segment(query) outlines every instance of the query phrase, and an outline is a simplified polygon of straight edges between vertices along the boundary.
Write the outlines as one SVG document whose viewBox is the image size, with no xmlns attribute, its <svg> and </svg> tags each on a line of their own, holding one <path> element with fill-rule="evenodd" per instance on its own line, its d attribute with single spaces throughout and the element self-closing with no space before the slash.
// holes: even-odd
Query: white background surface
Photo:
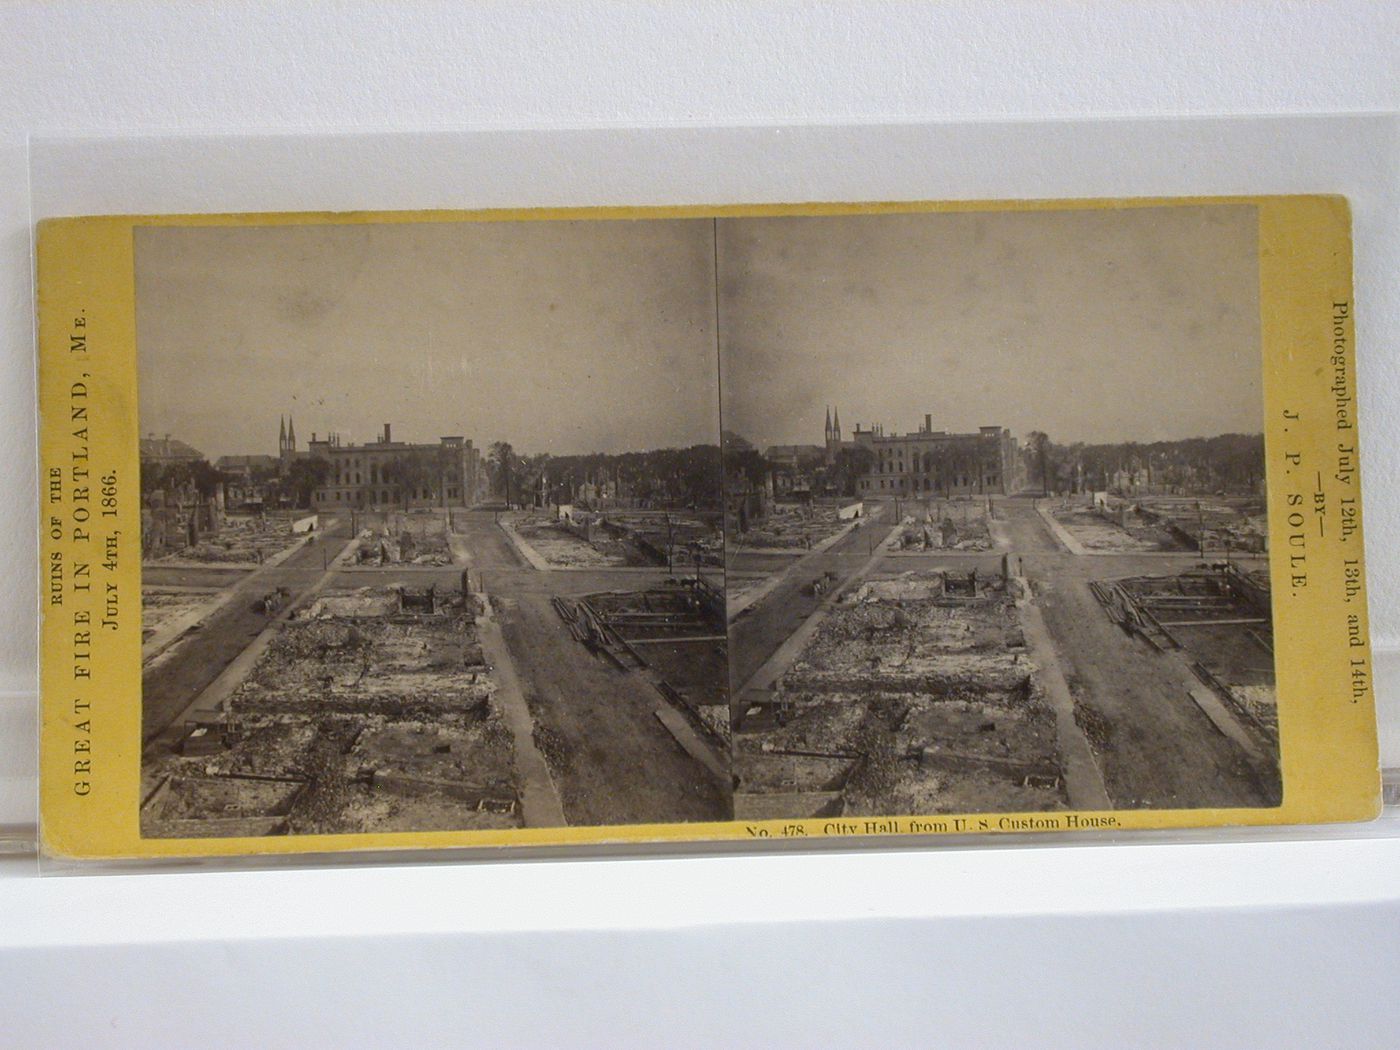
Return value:
<svg viewBox="0 0 1400 1050">
<path fill-rule="evenodd" d="M 31 810 L 34 554 L 30 136 L 39 203 L 150 193 L 202 207 L 266 207 L 269 195 L 339 183 L 343 196 L 288 207 L 392 206 L 414 193 L 448 194 L 447 205 L 696 200 L 1093 194 L 1160 180 L 1157 192 L 1348 191 L 1359 193 L 1357 302 L 1372 608 L 1377 644 L 1400 643 L 1395 584 L 1400 517 L 1393 481 L 1400 458 L 1394 285 L 1400 20 L 1391 4 L 1117 3 L 835 5 L 659 4 L 209 6 L 181 14 L 163 3 L 13 5 L 0 8 L 0 438 L 13 498 L 0 502 L 0 549 L 10 582 L 0 604 L 0 821 Z M 9 1045 L 560 1045 L 1054 1045 L 1387 1046 L 1396 1042 L 1400 849 L 1394 837 L 1346 833 L 1317 841 L 859 854 L 824 858 L 735 857 L 37 879 L 23 860 L 0 865 L 0 1012 Z M 440 130 L 417 154 L 397 139 L 267 143 L 262 177 L 215 142 L 155 164 L 147 145 L 128 147 L 124 181 L 104 178 L 119 155 L 53 145 L 54 136 L 400 131 Z M 1127 125 L 1082 125 L 1084 118 L 1342 113 L 1390 113 L 1389 122 L 1166 125 L 1155 146 Z M 996 121 L 999 128 L 943 129 L 937 154 L 923 130 L 799 132 L 797 126 L 941 122 Z M 463 129 L 591 128 L 603 137 L 463 139 Z M 645 150 L 628 127 L 752 126 L 750 133 L 654 132 Z M 1069 122 L 1066 130 L 1019 124 L 1026 118 Z M 922 167 L 929 191 L 910 190 Z"/>
</svg>

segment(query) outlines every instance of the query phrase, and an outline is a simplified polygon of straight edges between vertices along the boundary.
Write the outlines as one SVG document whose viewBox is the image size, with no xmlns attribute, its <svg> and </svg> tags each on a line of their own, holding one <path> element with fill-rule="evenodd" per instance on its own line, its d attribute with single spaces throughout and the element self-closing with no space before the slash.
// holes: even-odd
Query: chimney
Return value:
<svg viewBox="0 0 1400 1050">
<path fill-rule="evenodd" d="M 932 429 L 931 418 L 931 414 L 926 414 L 925 417 L 924 429 L 926 433 L 931 433 Z"/>
<path fill-rule="evenodd" d="M 383 442 L 387 444 L 391 442 L 391 423 L 385 422 L 383 430 Z"/>
</svg>

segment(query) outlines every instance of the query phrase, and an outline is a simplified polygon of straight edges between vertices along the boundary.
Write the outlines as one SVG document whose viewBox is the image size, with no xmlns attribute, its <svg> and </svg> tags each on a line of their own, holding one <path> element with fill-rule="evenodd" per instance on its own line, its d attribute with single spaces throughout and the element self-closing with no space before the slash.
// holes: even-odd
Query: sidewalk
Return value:
<svg viewBox="0 0 1400 1050">
<path fill-rule="evenodd" d="M 186 633 L 220 610 L 246 589 L 255 590 L 255 583 L 263 573 L 281 565 L 308 544 L 314 534 L 309 533 L 290 546 L 234 580 L 209 601 L 162 624 L 142 646 L 142 665 L 146 664 L 167 649 Z M 160 567 L 192 567 L 187 565 L 170 565 Z"/>
<path fill-rule="evenodd" d="M 841 583 L 818 607 L 777 649 L 735 693 L 735 703 L 742 711 L 749 702 L 744 698 L 751 693 L 769 693 L 775 688 L 778 681 L 797 659 L 806 644 L 833 610 L 837 602 L 851 589 L 858 586 L 884 557 L 900 532 L 893 529 L 863 564 Z"/>
<path fill-rule="evenodd" d="M 514 528 L 512 523 L 501 517 L 497 522 L 519 554 L 535 569 L 539 571 L 553 571 L 554 567 L 535 550 Z"/>
<path fill-rule="evenodd" d="M 292 598 L 245 649 L 236 656 L 212 682 L 194 698 L 169 725 L 177 728 L 196 717 L 210 719 L 220 717 L 225 702 L 249 674 L 259 658 L 274 639 L 282 623 L 325 588 L 339 569 L 341 563 L 352 554 L 358 546 L 358 537 L 351 537 L 330 561 L 327 567 L 315 581 Z"/>
<path fill-rule="evenodd" d="M 858 527 L 866 527 L 863 523 L 871 523 L 882 517 L 883 508 L 877 508 L 875 513 L 865 518 L 855 520 L 808 551 L 772 551 L 761 548 L 741 548 L 735 553 L 758 554 L 770 554 L 777 553 L 797 555 L 793 562 L 771 575 L 762 583 L 727 604 L 726 614 L 728 622 L 732 622 L 743 613 L 777 589 L 790 574 L 800 570 L 810 559 L 825 553 L 850 534 Z M 882 549 L 888 544 L 888 539 L 882 542 Z"/>
<path fill-rule="evenodd" d="M 1016 576 L 1023 594 L 1017 601 L 1024 636 L 1033 661 L 1039 670 L 1046 699 L 1054 714 L 1056 743 L 1061 758 L 1066 791 L 1071 809 L 1092 811 L 1107 810 L 1114 808 L 1091 746 L 1075 718 L 1073 696 L 1063 672 L 1050 633 L 1025 577 Z"/>
<path fill-rule="evenodd" d="M 546 762 L 534 743 L 534 723 L 500 627 L 486 592 L 476 591 L 483 604 L 483 613 L 476 621 L 480 643 L 498 686 L 494 696 L 500 703 L 500 713 L 512 735 L 517 769 L 521 780 L 521 815 L 525 827 L 566 827 L 567 823 L 559 796 Z"/>
<path fill-rule="evenodd" d="M 1089 552 L 1069 532 L 1062 524 L 1055 519 L 1052 512 L 1043 505 L 1036 503 L 1036 510 L 1061 546 L 1069 552 L 1077 556 L 1086 556 Z"/>
</svg>

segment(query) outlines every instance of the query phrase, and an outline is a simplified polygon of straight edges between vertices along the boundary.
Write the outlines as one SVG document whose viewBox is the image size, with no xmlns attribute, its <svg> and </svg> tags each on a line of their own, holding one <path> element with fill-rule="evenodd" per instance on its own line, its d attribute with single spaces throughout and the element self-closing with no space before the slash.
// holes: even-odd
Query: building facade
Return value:
<svg viewBox="0 0 1400 1050">
<path fill-rule="evenodd" d="M 406 443 L 392 440 L 391 425 L 387 423 L 377 441 L 360 445 L 344 444 L 333 433 L 320 440 L 313 434 L 306 456 L 326 461 L 328 467 L 324 481 L 313 491 L 313 505 L 317 510 L 455 506 L 469 506 L 478 500 L 479 454 L 472 442 L 460 436 L 442 436 L 437 443 Z"/>
<path fill-rule="evenodd" d="M 931 416 L 927 414 L 920 430 L 905 434 L 887 434 L 879 424 L 864 429 L 858 423 L 849 444 L 870 449 L 874 457 L 871 470 L 857 480 L 857 494 L 865 498 L 929 498 L 971 495 L 1003 495 L 1015 492 L 1023 480 L 1018 442 L 1005 427 L 984 425 L 975 432 L 957 433 L 933 429 Z M 843 444 L 836 435 L 836 449 Z"/>
</svg>

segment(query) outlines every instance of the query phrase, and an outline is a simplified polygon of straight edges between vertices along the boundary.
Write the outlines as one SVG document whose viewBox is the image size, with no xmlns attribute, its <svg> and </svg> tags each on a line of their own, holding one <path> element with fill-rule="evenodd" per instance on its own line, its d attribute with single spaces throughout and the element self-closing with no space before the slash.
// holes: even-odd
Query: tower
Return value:
<svg viewBox="0 0 1400 1050">
<path fill-rule="evenodd" d="M 825 456 L 828 464 L 834 463 L 841 446 L 841 438 L 839 418 L 839 409 L 835 411 L 834 417 L 830 408 L 828 409 L 825 439 Z"/>
<path fill-rule="evenodd" d="M 296 441 L 294 427 L 290 415 L 284 419 L 279 416 L 279 472 L 284 475 L 288 473 L 292 463 L 296 456 Z"/>
</svg>

